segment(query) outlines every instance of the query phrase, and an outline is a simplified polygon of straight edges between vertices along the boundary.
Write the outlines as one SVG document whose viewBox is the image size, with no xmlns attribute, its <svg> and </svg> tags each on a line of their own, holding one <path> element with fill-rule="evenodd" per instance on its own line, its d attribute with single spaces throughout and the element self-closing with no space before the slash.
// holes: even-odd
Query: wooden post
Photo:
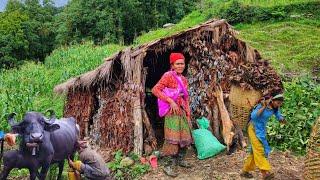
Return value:
<svg viewBox="0 0 320 180">
<path fill-rule="evenodd" d="M 134 128 L 134 153 L 139 154 L 137 155 L 142 155 L 143 147 L 143 134 L 142 117 L 141 108 L 140 95 L 139 97 L 135 97 L 133 101 L 133 110 Z"/>
<path fill-rule="evenodd" d="M 84 137 L 90 136 L 89 135 L 89 131 L 88 133 L 89 128 L 89 124 L 88 126 L 89 122 L 87 121 L 85 121 L 85 128 Z"/>
<path fill-rule="evenodd" d="M 134 85 L 138 88 L 135 88 L 135 95 L 133 99 L 133 110 L 134 130 L 134 153 L 139 154 L 137 155 L 142 155 L 143 151 L 143 126 L 141 97 L 141 88 L 143 88 L 141 84 L 142 80 L 142 70 L 144 53 L 138 55 L 135 59 L 131 59 L 131 61 L 134 61 L 133 69 L 133 81 Z"/>
<path fill-rule="evenodd" d="M 121 62 L 123 66 L 125 73 L 125 79 L 129 85 L 130 87 L 130 91 L 133 92 L 132 95 L 132 109 L 134 128 L 134 136 L 133 140 L 134 142 L 134 153 L 139 154 L 137 155 L 142 155 L 143 149 L 143 129 L 142 118 L 141 93 L 142 73 L 143 59 L 145 55 L 145 52 L 142 52 L 135 57 L 132 56 L 132 52 L 131 48 L 127 48 L 121 58 Z"/>
</svg>

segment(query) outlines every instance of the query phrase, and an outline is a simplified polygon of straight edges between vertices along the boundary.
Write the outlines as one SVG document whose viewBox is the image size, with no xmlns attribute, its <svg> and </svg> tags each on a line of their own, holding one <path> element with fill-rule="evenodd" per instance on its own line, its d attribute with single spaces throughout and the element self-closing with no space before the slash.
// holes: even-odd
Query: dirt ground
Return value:
<svg viewBox="0 0 320 180">
<path fill-rule="evenodd" d="M 192 150 L 189 150 L 187 156 L 186 160 L 194 166 L 190 169 L 186 169 L 179 167 L 176 169 L 180 176 L 173 178 L 179 180 L 210 180 L 214 179 L 225 180 L 234 180 L 245 179 L 240 177 L 241 167 L 242 169 L 243 161 L 246 156 L 246 151 L 240 150 L 231 155 L 221 154 L 215 157 L 204 160 L 198 160 Z M 272 170 L 275 174 L 275 179 L 282 180 L 293 180 L 302 179 L 303 165 L 304 160 L 303 157 L 297 157 L 293 155 L 289 152 L 273 152 L 270 156 L 269 160 L 270 160 L 273 169 Z M 141 178 L 141 179 L 145 180 L 156 179 L 162 180 L 169 179 L 173 179 L 165 175 L 162 169 L 163 167 L 162 165 L 157 169 L 152 171 Z M 263 179 L 257 169 L 253 174 L 254 176 L 253 180 Z"/>
<path fill-rule="evenodd" d="M 165 180 L 169 179 L 184 180 L 237 180 L 245 179 L 240 177 L 240 173 L 246 154 L 245 150 L 239 150 L 231 155 L 227 155 L 223 152 L 215 157 L 204 160 L 198 160 L 192 148 L 190 148 L 187 153 L 186 160 L 194 166 L 190 169 L 186 169 L 179 167 L 176 169 L 179 174 L 179 176 L 175 178 L 171 178 L 164 174 L 162 164 L 160 159 L 159 163 L 159 167 L 157 169 L 153 170 L 146 174 L 140 179 L 145 180 Z M 302 178 L 304 159 L 303 157 L 298 157 L 289 152 L 282 152 L 276 151 L 272 152 L 269 159 L 271 163 L 273 169 L 272 170 L 275 174 L 275 179 L 280 180 L 297 180 Z M 7 179 L 12 180 L 24 180 L 28 179 L 28 172 L 24 175 L 17 177 L 17 173 L 14 174 L 16 175 L 12 175 Z M 254 173 L 253 171 L 254 178 L 250 180 L 258 180 L 263 179 L 257 169 Z M 64 176 L 67 174 L 64 172 Z M 62 178 L 66 180 L 66 177 Z"/>
</svg>

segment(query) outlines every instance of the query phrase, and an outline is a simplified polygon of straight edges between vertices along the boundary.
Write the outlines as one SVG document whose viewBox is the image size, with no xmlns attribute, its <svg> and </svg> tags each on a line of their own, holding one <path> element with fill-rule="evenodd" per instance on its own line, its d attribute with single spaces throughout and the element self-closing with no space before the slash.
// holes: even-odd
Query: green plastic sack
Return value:
<svg viewBox="0 0 320 180">
<path fill-rule="evenodd" d="M 207 118 L 203 117 L 199 119 L 197 119 L 197 123 L 198 123 L 200 129 L 208 129 L 209 127 L 209 120 Z"/>
<path fill-rule="evenodd" d="M 216 138 L 210 131 L 206 129 L 201 128 L 199 129 L 193 130 L 192 134 L 197 151 L 197 156 L 200 160 L 208 158 L 216 155 L 223 151 L 226 147 L 219 142 Z M 209 122 L 207 119 L 203 118 L 197 120 L 198 122 L 199 127 L 206 127 L 207 124 L 209 128 Z"/>
</svg>

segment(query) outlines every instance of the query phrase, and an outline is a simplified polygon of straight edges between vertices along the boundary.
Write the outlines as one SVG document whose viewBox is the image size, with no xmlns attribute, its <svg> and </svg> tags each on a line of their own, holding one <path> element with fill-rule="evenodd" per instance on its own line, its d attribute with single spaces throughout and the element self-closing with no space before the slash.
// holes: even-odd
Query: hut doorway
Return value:
<svg viewBox="0 0 320 180">
<path fill-rule="evenodd" d="M 173 50 L 169 50 L 161 53 L 162 54 L 157 54 L 152 50 L 148 51 L 145 57 L 143 65 L 147 70 L 146 80 L 145 85 L 145 108 L 156 137 L 158 146 L 161 147 L 163 143 L 164 139 L 164 118 L 161 118 L 158 114 L 157 97 L 154 96 L 151 91 L 154 86 L 160 79 L 164 73 L 170 69 L 169 57 L 172 52 L 183 52 L 184 47 L 180 46 L 176 46 Z M 185 57 L 186 61 L 186 67 L 184 73 L 186 75 L 188 64 L 190 58 L 189 54 L 183 53 Z"/>
</svg>

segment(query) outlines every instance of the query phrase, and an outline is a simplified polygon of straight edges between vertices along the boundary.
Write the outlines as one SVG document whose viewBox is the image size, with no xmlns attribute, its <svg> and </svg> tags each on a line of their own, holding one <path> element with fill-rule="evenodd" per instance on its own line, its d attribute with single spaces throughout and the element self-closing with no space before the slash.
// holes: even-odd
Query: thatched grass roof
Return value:
<svg viewBox="0 0 320 180">
<path fill-rule="evenodd" d="M 120 53 L 121 52 L 118 53 L 105 59 L 103 64 L 101 65 L 97 68 L 93 70 L 83 74 L 77 77 L 72 78 L 65 82 L 56 86 L 55 85 L 54 92 L 59 93 L 64 93 L 68 91 L 70 89 L 75 89 L 78 87 L 88 88 L 89 87 L 96 81 L 98 81 L 104 79 L 108 80 L 110 75 L 110 71 L 113 63 L 113 61 Z"/>
<path fill-rule="evenodd" d="M 180 37 L 188 33 L 192 33 L 204 31 L 211 31 L 215 32 L 220 30 L 215 27 L 221 27 L 226 30 L 227 28 L 232 35 L 235 35 L 236 33 L 226 21 L 227 20 L 211 20 L 204 23 L 194 27 L 167 37 L 156 40 L 150 43 L 147 43 L 134 48 L 130 47 L 126 49 L 121 51 L 114 55 L 105 59 L 103 64 L 94 70 L 88 72 L 77 77 L 69 79 L 69 80 L 63 83 L 58 85 L 54 88 L 54 92 L 59 93 L 65 93 L 69 91 L 69 90 L 81 88 L 86 89 L 90 89 L 90 87 L 101 81 L 105 82 L 107 84 L 110 80 L 110 75 L 112 71 L 112 66 L 114 62 L 118 57 L 120 60 L 129 59 L 126 57 L 122 57 L 130 55 L 129 60 L 134 60 L 139 54 L 142 59 L 148 50 L 152 50 L 157 54 L 168 50 L 169 49 L 173 49 L 175 44 L 175 39 Z M 214 41 L 217 37 L 214 37 Z"/>
</svg>

